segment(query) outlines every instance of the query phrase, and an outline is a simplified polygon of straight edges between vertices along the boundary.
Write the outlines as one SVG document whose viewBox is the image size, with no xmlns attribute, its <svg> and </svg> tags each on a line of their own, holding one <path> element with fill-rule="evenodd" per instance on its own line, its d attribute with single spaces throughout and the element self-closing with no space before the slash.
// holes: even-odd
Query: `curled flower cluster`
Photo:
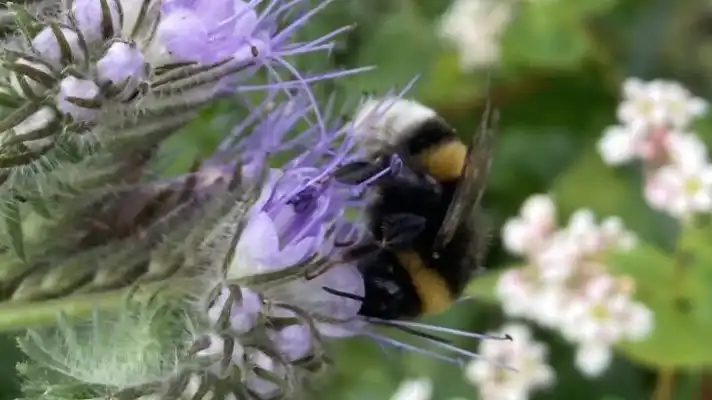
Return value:
<svg viewBox="0 0 712 400">
<path fill-rule="evenodd" d="M 270 399 L 295 397 L 304 383 L 326 364 L 323 342 L 357 334 L 387 345 L 462 364 L 477 355 L 429 332 L 478 339 L 505 339 L 406 321 L 386 321 L 359 315 L 365 292 L 363 278 L 353 259 L 346 259 L 344 250 L 368 234 L 360 218 L 349 217 L 366 211 L 365 189 L 373 180 L 351 185 L 335 181 L 336 169 L 360 157 L 356 123 L 331 118 L 332 110 L 319 108 L 311 83 L 364 70 L 360 69 L 304 77 L 286 57 L 332 49 L 331 38 L 345 29 L 339 29 L 308 43 L 295 42 L 293 33 L 330 1 L 314 6 L 303 0 L 75 0 L 63 2 L 62 11 L 38 16 L 14 5 L 20 37 L 4 50 L 0 118 L 0 177 L 9 204 L 0 258 L 0 301 L 12 304 L 59 300 L 85 306 L 92 296 L 116 298 L 119 292 L 151 297 L 147 304 L 115 312 L 106 320 L 93 315 L 88 326 L 62 319 L 58 326 L 29 333 L 22 347 L 37 366 L 24 368 L 27 398 L 79 399 L 106 396 L 127 399 L 156 398 Z M 250 104 L 247 115 L 209 158 L 196 164 L 190 172 L 168 179 L 158 178 L 151 162 L 159 161 L 157 147 L 197 114 L 200 106 L 250 91 L 262 96 L 239 98 Z M 373 327 L 383 326 L 411 333 L 438 348 L 439 353 L 382 334 Z M 399 174 L 403 163 L 395 157 L 377 175 Z M 249 78 L 264 70 L 268 83 L 255 85 Z M 165 297 L 154 293 L 158 287 L 171 293 Z M 376 106 L 374 119 L 387 111 Z M 285 69 L 293 80 L 281 79 Z"/>
<path fill-rule="evenodd" d="M 163 0 L 76 0 L 63 3 L 63 10 L 38 16 L 19 6 L 11 6 L 19 29 L 2 52 L 0 174 L 7 197 L 11 199 L 12 223 L 3 225 L 0 282 L 4 288 L 0 302 L 29 303 L 58 298 L 82 303 L 86 294 L 98 295 L 133 287 L 167 287 L 181 298 L 156 296 L 158 306 L 121 311 L 107 320 L 93 316 L 89 329 L 63 321 L 59 326 L 29 334 L 23 348 L 44 371 L 35 374 L 27 367 L 26 398 L 93 398 L 106 395 L 121 398 L 290 398 L 325 362 L 321 335 L 337 337 L 361 331 L 344 321 L 353 321 L 361 303 L 327 293 L 322 286 L 363 295 L 361 276 L 352 264 L 336 263 L 336 241 L 352 240 L 360 231 L 343 217 L 345 210 L 359 202 L 353 199 L 354 188 L 337 187 L 329 175 L 352 155 L 352 142 L 343 123 L 327 123 L 309 86 L 314 82 L 364 70 L 360 69 L 304 77 L 286 58 L 332 48 L 331 38 L 346 28 L 305 43 L 294 41 L 294 33 L 330 1 L 315 6 L 305 1 Z M 249 109 L 248 115 L 211 156 L 190 172 L 167 180 L 158 178 L 148 164 L 158 159 L 157 146 L 195 116 L 200 106 L 229 95 L 262 90 L 262 103 Z M 267 83 L 256 84 L 250 79 L 259 68 L 267 73 Z M 271 168 L 275 155 L 293 157 L 284 166 Z M 326 272 L 310 282 L 303 278 L 312 270 Z M 30 230 L 18 225 L 31 217 Z M 71 339 L 79 334 L 89 346 Z M 281 79 L 285 69 L 293 80 Z"/>
<path fill-rule="evenodd" d="M 503 227 L 503 242 L 510 253 L 524 257 L 527 266 L 506 272 L 497 284 L 497 293 L 508 316 L 526 318 L 562 333 L 565 338 L 578 346 L 576 365 L 585 374 L 595 376 L 603 372 L 611 359 L 611 346 L 622 340 L 636 341 L 646 338 L 652 330 L 653 316 L 650 310 L 630 298 L 634 290 L 633 282 L 627 277 L 612 277 L 601 258 L 608 250 L 625 251 L 635 246 L 636 237 L 625 229 L 620 218 L 610 217 L 597 224 L 592 211 L 583 209 L 574 213 L 565 227 L 557 229 L 555 204 L 550 197 L 541 194 L 532 196 L 524 202 L 519 217 L 509 220 Z"/>
<path fill-rule="evenodd" d="M 306 87 L 306 83 L 353 72 L 346 72 L 305 78 L 286 60 L 293 55 L 328 50 L 333 45 L 329 39 L 345 29 L 340 29 L 314 41 L 302 43 L 293 40 L 294 33 L 329 2 L 324 3 L 296 18 L 288 16 L 301 8 L 303 1 L 287 2 L 272 0 L 259 9 L 256 2 L 220 0 L 216 1 L 169 0 L 72 0 L 63 3 L 63 8 L 54 14 L 38 17 L 19 5 L 9 5 L 19 25 L 22 39 L 5 42 L 0 59 L 7 73 L 1 75 L 0 143 L 4 179 L 16 172 L 11 167 L 21 167 L 46 156 L 54 161 L 52 150 L 59 147 L 66 151 L 79 143 L 101 144 L 111 149 L 139 139 L 158 141 L 193 118 L 200 107 L 226 94 L 266 88 L 247 81 L 258 70 L 263 67 L 272 78 L 271 88 Z M 280 77 L 280 70 L 286 70 L 295 80 L 286 80 Z"/>
<path fill-rule="evenodd" d="M 527 399 L 530 392 L 543 389 L 551 386 L 555 378 L 555 373 L 552 367 L 547 364 L 547 356 L 548 350 L 545 344 L 536 342 L 527 326 L 520 324 L 507 324 L 500 331 L 512 335 L 515 345 L 505 345 L 501 342 L 490 341 L 481 343 L 480 352 L 483 356 L 517 368 L 518 374 L 506 374 L 500 369 L 493 368 L 492 364 L 479 360 L 473 360 L 468 366 L 466 372 L 466 378 L 478 388 L 480 399 L 485 400 L 514 399 Z"/>
<path fill-rule="evenodd" d="M 696 213 L 709 212 L 712 207 L 712 169 L 705 145 L 696 134 L 690 131 L 691 124 L 707 112 L 707 102 L 693 95 L 678 83 L 664 80 L 645 82 L 631 77 L 623 83 L 624 98 L 618 109 L 618 117 L 621 124 L 608 128 L 598 143 L 599 152 L 607 164 L 619 165 L 639 158 L 645 165 L 645 199 L 652 208 L 665 212 L 677 218 L 685 219 Z"/>
</svg>

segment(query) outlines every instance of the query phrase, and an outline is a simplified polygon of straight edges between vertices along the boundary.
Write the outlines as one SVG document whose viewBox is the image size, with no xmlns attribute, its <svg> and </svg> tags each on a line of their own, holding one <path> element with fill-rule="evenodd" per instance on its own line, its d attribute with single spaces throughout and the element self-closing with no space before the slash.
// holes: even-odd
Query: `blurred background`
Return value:
<svg viewBox="0 0 712 400">
<path fill-rule="evenodd" d="M 492 177 L 484 201 L 494 229 L 486 265 L 493 272 L 518 263 L 501 248 L 500 231 L 502 224 L 518 212 L 523 201 L 533 193 L 553 193 L 562 218 L 581 207 L 588 207 L 601 215 L 618 215 L 644 240 L 662 248 L 671 248 L 676 234 L 674 222 L 649 210 L 642 201 L 640 175 L 635 166 L 614 169 L 603 164 L 595 147 L 605 128 L 615 123 L 622 83 L 628 76 L 644 79 L 667 78 L 681 83 L 697 96 L 708 99 L 712 89 L 712 2 L 698 0 L 360 0 L 337 0 L 301 33 L 312 37 L 347 24 L 357 24 L 353 31 L 343 36 L 331 59 L 300 59 L 302 69 L 316 71 L 326 68 L 377 65 L 378 69 L 356 77 L 335 81 L 319 88 L 325 92 L 336 91 L 356 96 L 364 92 L 384 93 L 389 89 L 402 87 L 419 73 L 420 79 L 408 95 L 438 110 L 467 140 L 479 123 L 487 99 L 501 112 Z M 477 391 L 456 366 L 413 354 L 383 353 L 376 344 L 365 340 L 351 340 L 334 344 L 335 367 L 306 399 L 389 399 L 404 379 L 429 376 L 434 383 L 433 399 L 477 399 Z M 650 399 L 659 383 L 659 367 L 633 361 L 618 351 L 609 368 L 599 378 L 587 379 L 574 366 L 573 349 L 557 334 L 531 324 L 534 337 L 550 346 L 548 361 L 557 375 L 553 387 L 531 394 L 532 399 L 629 400 Z M 177 156 L 173 171 L 185 170 L 200 154 L 207 154 L 236 119 L 228 107 L 214 107 L 166 146 L 166 151 Z M 506 320 L 492 295 L 461 303 L 429 322 L 474 331 L 498 329 Z M 712 399 L 712 375 L 706 376 L 704 368 L 678 370 L 674 382 L 673 399 Z M 0 350 L 0 399 L 13 399 L 18 387 L 14 367 L 20 356 L 10 336 L 3 338 Z M 712 140 L 712 121 L 708 116 L 694 127 L 707 144 Z M 486 278 L 478 287 L 494 284 L 493 278 Z M 478 344 L 464 344 L 473 351 Z M 712 352 L 712 346 L 699 351 Z"/>
</svg>

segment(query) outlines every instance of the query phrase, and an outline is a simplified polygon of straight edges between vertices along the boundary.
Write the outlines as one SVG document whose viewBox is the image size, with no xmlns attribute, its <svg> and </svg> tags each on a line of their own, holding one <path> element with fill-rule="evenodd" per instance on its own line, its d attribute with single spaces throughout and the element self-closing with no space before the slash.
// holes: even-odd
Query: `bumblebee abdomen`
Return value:
<svg viewBox="0 0 712 400">
<path fill-rule="evenodd" d="M 472 277 L 474 272 L 479 268 L 477 255 L 481 254 L 483 249 L 474 248 L 482 242 L 479 238 L 480 233 L 472 226 L 463 223 L 456 231 L 449 243 L 434 256 L 431 249 L 418 246 L 416 248 L 424 259 L 427 266 L 436 272 L 448 286 L 452 296 L 456 298 L 460 296 Z"/>
<path fill-rule="evenodd" d="M 403 319 L 414 318 L 422 314 L 423 303 L 408 271 L 402 266 L 395 253 L 383 251 L 374 257 L 362 260 L 358 265 L 364 278 L 365 292 L 359 314 L 368 317 L 373 317 L 383 319 Z"/>
</svg>

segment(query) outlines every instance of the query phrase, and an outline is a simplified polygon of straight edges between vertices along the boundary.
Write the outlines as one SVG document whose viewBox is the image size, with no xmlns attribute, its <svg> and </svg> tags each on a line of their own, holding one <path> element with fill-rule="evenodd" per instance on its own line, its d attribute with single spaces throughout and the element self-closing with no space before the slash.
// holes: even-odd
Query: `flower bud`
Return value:
<svg viewBox="0 0 712 400">
<path fill-rule="evenodd" d="M 266 379 L 260 378 L 254 370 L 250 370 L 246 375 L 246 384 L 248 388 L 261 396 L 261 398 L 270 399 L 278 396 L 281 388 L 275 383 Z M 286 371 L 284 367 L 262 351 L 257 350 L 253 350 L 248 354 L 248 358 L 254 367 L 286 379 Z"/>
<path fill-rule="evenodd" d="M 10 76 L 10 86 L 15 92 L 26 98 L 38 96 L 44 93 L 54 82 L 53 71 L 46 65 L 38 62 L 34 62 L 24 58 L 19 58 L 11 68 L 13 70 Z"/>
<path fill-rule="evenodd" d="M 99 109 L 100 105 L 99 97 L 100 93 L 99 87 L 93 81 L 77 78 L 69 75 L 60 82 L 60 90 L 56 100 L 58 109 L 64 114 L 69 116 L 76 121 L 90 121 L 97 117 L 100 111 Z"/>
<path fill-rule="evenodd" d="M 208 42 L 209 38 L 208 33 L 203 24 L 196 14 L 188 10 L 183 9 L 179 9 L 164 17 L 158 27 L 157 37 L 169 50 L 174 60 L 179 61 L 193 61 L 196 55 L 196 50 Z"/>
<path fill-rule="evenodd" d="M 82 46 L 79 34 L 73 30 L 63 27 L 57 27 L 56 25 L 46 27 L 32 39 L 32 46 L 46 62 L 58 69 L 73 62 L 82 62 L 87 58 Z"/>
<path fill-rule="evenodd" d="M 214 303 L 208 310 L 208 318 L 212 324 L 216 324 L 224 318 L 228 318 L 230 329 L 236 333 L 244 333 L 252 329 L 262 309 L 262 300 L 256 293 L 244 288 L 240 288 L 240 292 L 242 297 L 241 301 L 237 301 L 232 293 L 230 288 L 224 286 Z"/>
<path fill-rule="evenodd" d="M 97 74 L 99 85 L 111 85 L 111 93 L 118 93 L 120 97 L 124 99 L 133 95 L 141 82 L 147 78 L 147 65 L 143 54 L 133 45 L 123 42 L 115 42 L 109 48 L 104 55 L 97 63 Z"/>
<path fill-rule="evenodd" d="M 77 25 L 87 43 L 92 43 L 111 38 L 121 31 L 119 7 L 116 0 L 74 0 L 71 11 L 75 19 Z"/>
<path fill-rule="evenodd" d="M 290 325 L 278 331 L 270 331 L 270 337 L 276 346 L 281 355 L 288 361 L 294 361 L 299 360 L 307 356 L 311 350 L 312 336 L 309 328 L 302 324 Z"/>
<path fill-rule="evenodd" d="M 165 3 L 162 8 L 162 18 L 157 30 L 157 38 L 170 53 L 176 61 L 194 61 L 199 63 L 210 64 L 229 58 L 248 61 L 253 59 L 259 54 L 265 54 L 271 50 L 271 34 L 259 26 L 259 18 L 252 2 L 241 1 L 203 0 L 181 5 Z"/>
<path fill-rule="evenodd" d="M 40 151 L 44 149 L 52 143 L 54 139 L 52 135 L 54 124 L 57 120 L 57 112 L 51 107 L 45 106 L 33 113 L 11 129 L 12 137 L 3 138 L 3 144 L 7 144 L 9 139 L 14 143 L 21 142 L 32 151 Z"/>
<path fill-rule="evenodd" d="M 363 277 L 354 265 L 346 264 L 336 265 L 312 280 L 301 279 L 280 287 L 278 291 L 269 294 L 282 301 L 310 311 L 316 321 L 320 333 L 326 336 L 335 337 L 349 336 L 359 332 L 355 329 L 357 324 L 346 326 L 323 322 L 319 320 L 354 321 L 362 304 L 358 301 L 335 295 L 323 289 L 325 287 L 345 293 L 350 293 L 356 296 L 364 296 L 364 289 Z"/>
</svg>

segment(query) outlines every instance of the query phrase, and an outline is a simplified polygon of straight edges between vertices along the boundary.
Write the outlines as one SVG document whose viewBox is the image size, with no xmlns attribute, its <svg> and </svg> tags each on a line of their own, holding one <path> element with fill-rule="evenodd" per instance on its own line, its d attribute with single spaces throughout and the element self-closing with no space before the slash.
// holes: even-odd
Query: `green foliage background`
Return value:
<svg viewBox="0 0 712 400">
<path fill-rule="evenodd" d="M 553 192 L 563 216 L 584 205 L 602 215 L 618 215 L 650 245 L 615 265 L 636 266 L 630 273 L 653 294 L 664 289 L 668 256 L 657 252 L 674 249 L 679 233 L 673 221 L 652 212 L 642 203 L 639 172 L 635 166 L 613 169 L 604 166 L 595 152 L 595 143 L 606 126 L 614 123 L 621 81 L 630 75 L 646 79 L 659 77 L 679 80 L 699 96 L 712 100 L 712 4 L 701 0 L 555 0 L 519 3 L 515 18 L 503 37 L 502 64 L 494 72 L 490 92 L 486 91 L 486 71 L 461 73 L 455 51 L 437 38 L 435 29 L 439 17 L 450 3 L 445 0 L 338 0 L 305 29 L 307 37 L 355 22 L 358 28 L 344 37 L 328 62 L 321 59 L 301 60 L 304 68 L 314 70 L 336 66 L 378 65 L 378 70 L 330 85 L 351 95 L 370 90 L 379 93 L 406 84 L 416 73 L 422 76 L 410 95 L 435 108 L 466 136 L 476 128 L 486 100 L 490 97 L 502 116 L 491 184 L 484 200 L 494 223 L 494 238 L 487 265 L 495 272 L 514 262 L 502 251 L 497 234 L 504 220 L 517 212 L 522 201 L 533 192 Z M 537 337 L 552 347 L 551 362 L 557 370 L 557 386 L 534 397 L 543 399 L 612 400 L 650 399 L 656 385 L 656 375 L 669 366 L 679 367 L 675 382 L 675 399 L 705 399 L 711 385 L 712 348 L 706 324 L 681 322 L 673 312 L 666 320 L 668 329 L 645 348 L 619 352 L 607 374 L 596 380 L 585 380 L 573 367 L 573 350 L 554 334 L 536 328 Z M 475 390 L 464 381 L 458 368 L 418 356 L 394 353 L 385 356 L 374 343 L 355 339 L 334 345 L 336 366 L 307 399 L 387 399 L 404 377 L 433 376 L 437 399 L 476 398 Z M 186 168 L 196 156 L 209 153 L 232 119 L 229 108 L 213 108 L 165 148 L 175 158 L 175 170 Z M 494 280 L 491 276 L 475 284 L 473 290 L 481 299 L 463 303 L 437 319 L 437 323 L 470 330 L 496 329 L 505 319 L 487 292 Z M 0 343 L 0 399 L 12 399 L 18 387 L 13 366 L 21 357 L 9 335 Z M 694 276 L 692 295 L 699 314 L 712 315 L 711 284 L 710 276 Z M 682 235 L 693 246 L 704 249 L 706 229 Z M 712 116 L 699 124 L 698 132 L 707 143 L 712 143 Z M 697 360 L 689 360 L 689 354 L 700 354 Z"/>
</svg>

